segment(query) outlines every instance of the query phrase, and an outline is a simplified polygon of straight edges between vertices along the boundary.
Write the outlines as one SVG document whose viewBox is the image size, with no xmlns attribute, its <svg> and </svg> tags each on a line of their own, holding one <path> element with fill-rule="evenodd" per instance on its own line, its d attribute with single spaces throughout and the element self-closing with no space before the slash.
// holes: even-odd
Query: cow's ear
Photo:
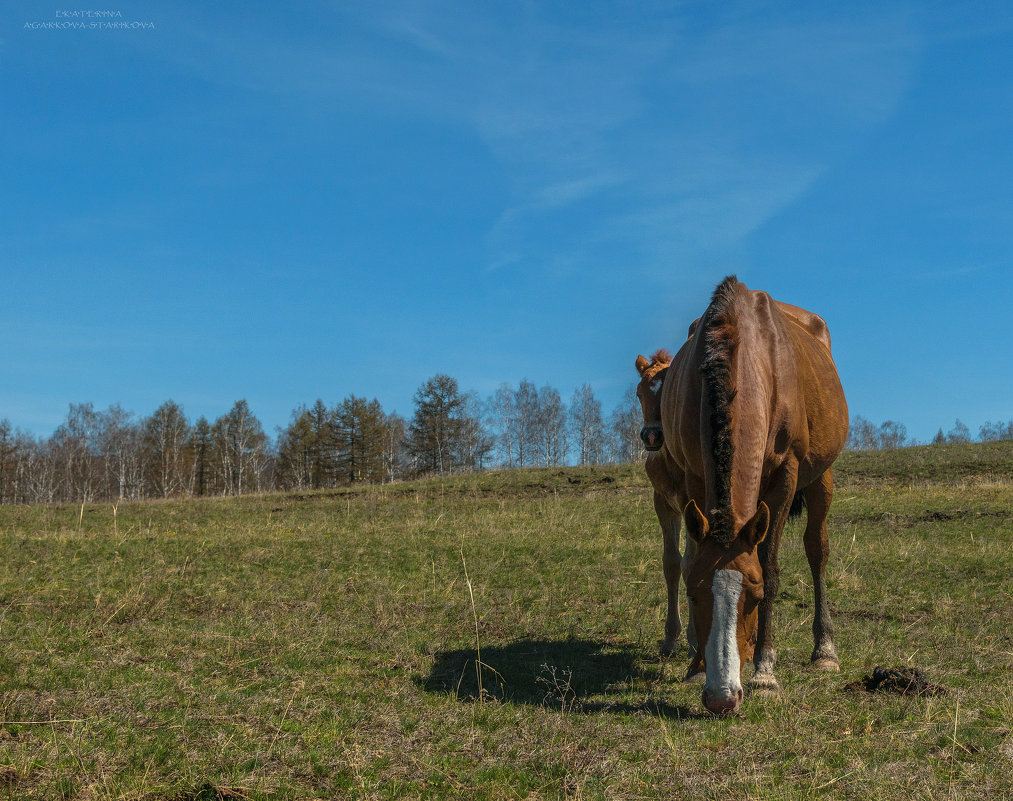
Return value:
<svg viewBox="0 0 1013 801">
<path fill-rule="evenodd" d="M 760 501 L 757 509 L 753 516 L 744 526 L 740 533 L 740 537 L 750 550 L 758 546 L 765 538 L 768 532 L 770 515 L 769 508 L 765 502 Z"/>
<path fill-rule="evenodd" d="M 686 527 L 687 533 L 698 545 L 705 539 L 709 532 L 709 523 L 699 508 L 694 500 L 690 500 L 684 510 L 683 515 Z"/>
<path fill-rule="evenodd" d="M 644 372 L 651 364 L 649 360 L 642 355 L 638 355 L 635 364 L 637 370 L 640 375 L 643 376 Z"/>
</svg>

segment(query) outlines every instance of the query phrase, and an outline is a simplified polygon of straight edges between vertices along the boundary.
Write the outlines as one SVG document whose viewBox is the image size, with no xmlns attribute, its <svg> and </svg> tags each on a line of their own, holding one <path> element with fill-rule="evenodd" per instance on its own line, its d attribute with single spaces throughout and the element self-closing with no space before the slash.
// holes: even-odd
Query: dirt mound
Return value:
<svg viewBox="0 0 1013 801">
<path fill-rule="evenodd" d="M 860 680 L 846 685 L 844 689 L 853 691 L 888 692 L 903 695 L 928 696 L 937 696 L 946 694 L 946 688 L 929 683 L 921 670 L 917 668 L 884 668 L 877 665 L 871 674 L 864 677 Z"/>
<path fill-rule="evenodd" d="M 206 783 L 192 792 L 188 792 L 176 797 L 175 801 L 249 801 L 250 796 L 240 790 L 224 787 L 220 787 L 210 783 Z"/>
</svg>

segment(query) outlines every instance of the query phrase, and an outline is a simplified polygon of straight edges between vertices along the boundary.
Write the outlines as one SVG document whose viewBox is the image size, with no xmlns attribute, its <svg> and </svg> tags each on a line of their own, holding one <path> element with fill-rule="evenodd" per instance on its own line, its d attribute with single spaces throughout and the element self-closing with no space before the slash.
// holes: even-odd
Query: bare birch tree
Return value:
<svg viewBox="0 0 1013 801">
<path fill-rule="evenodd" d="M 543 466 L 558 466 L 565 463 L 568 449 L 567 420 L 566 408 L 558 391 L 550 386 L 544 386 L 538 391 L 532 428 L 532 437 L 535 454 L 534 463 Z"/>
<path fill-rule="evenodd" d="M 228 413 L 216 421 L 213 430 L 215 444 L 220 466 L 224 494 L 240 495 L 257 488 L 260 477 L 259 471 L 264 466 L 266 437 L 259 421 L 252 413 L 245 399 L 237 401 Z"/>
<path fill-rule="evenodd" d="M 164 498 L 185 492 L 189 472 L 186 457 L 185 448 L 191 434 L 191 429 L 181 406 L 170 399 L 164 403 L 143 422 L 143 443 L 147 466 L 146 473 L 154 494 Z"/>
<path fill-rule="evenodd" d="M 17 467 L 17 446 L 15 436 L 9 419 L 0 420 L 0 504 L 12 503 L 12 485 Z"/>
<path fill-rule="evenodd" d="M 473 391 L 463 395 L 459 415 L 460 423 L 457 446 L 457 460 L 460 466 L 468 470 L 483 470 L 486 466 L 486 461 L 494 445 L 494 439 L 487 430 L 483 422 L 485 415 L 485 405 Z"/>
<path fill-rule="evenodd" d="M 513 422 L 514 414 L 514 391 L 508 383 L 502 383 L 496 390 L 487 404 L 486 413 L 494 432 L 495 446 L 501 465 L 508 468 L 516 467 L 515 426 Z"/>
<path fill-rule="evenodd" d="M 385 481 L 391 482 L 402 478 L 408 470 L 409 460 L 407 445 L 407 423 L 402 417 L 395 413 L 386 415 L 384 427 L 384 465 Z"/>
<path fill-rule="evenodd" d="M 117 500 L 141 498 L 144 493 L 141 451 L 141 432 L 133 420 L 133 415 L 116 404 L 98 415 L 97 448 L 101 458 L 105 478 L 103 497 Z"/>
<path fill-rule="evenodd" d="M 619 405 L 610 414 L 609 423 L 611 461 L 620 464 L 632 464 L 643 460 L 645 452 L 639 433 L 643 425 L 643 415 L 636 394 L 636 386 L 634 385 L 628 389 Z"/>
<path fill-rule="evenodd" d="M 50 440 L 54 457 L 57 461 L 57 472 L 59 484 L 58 493 L 65 500 L 87 502 L 93 501 L 102 476 L 96 451 L 98 416 L 91 403 L 70 404 L 66 420 L 56 430 Z"/>
<path fill-rule="evenodd" d="M 601 405 L 589 384 L 582 384 L 575 392 L 571 401 L 569 410 L 571 430 L 580 465 L 595 465 L 603 463 L 606 439 Z"/>
</svg>

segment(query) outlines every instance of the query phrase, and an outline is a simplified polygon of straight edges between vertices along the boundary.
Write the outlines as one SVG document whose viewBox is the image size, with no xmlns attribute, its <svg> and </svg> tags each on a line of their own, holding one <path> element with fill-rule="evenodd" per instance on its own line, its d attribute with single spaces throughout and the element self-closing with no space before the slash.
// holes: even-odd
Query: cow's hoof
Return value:
<svg viewBox="0 0 1013 801">
<path fill-rule="evenodd" d="M 749 687 L 754 694 L 761 695 L 775 695 L 780 693 L 781 689 L 776 679 L 772 673 L 757 673 L 749 680 Z"/>
</svg>

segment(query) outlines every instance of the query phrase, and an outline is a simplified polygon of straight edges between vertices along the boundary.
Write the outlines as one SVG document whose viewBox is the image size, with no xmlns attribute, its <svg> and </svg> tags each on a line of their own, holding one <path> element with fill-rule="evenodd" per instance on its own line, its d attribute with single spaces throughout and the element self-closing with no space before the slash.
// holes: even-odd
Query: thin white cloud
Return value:
<svg viewBox="0 0 1013 801">
<path fill-rule="evenodd" d="M 664 265 L 675 254 L 717 253 L 736 246 L 803 194 L 820 176 L 821 168 L 801 165 L 788 165 L 751 175 L 740 174 L 737 180 L 728 184 L 702 187 L 696 192 L 675 193 L 668 202 L 644 205 L 611 220 L 611 235 L 640 243 L 650 252 L 657 256 L 656 265 Z"/>
<path fill-rule="evenodd" d="M 773 20 L 766 23 L 754 21 L 721 27 L 710 35 L 687 43 L 672 74 L 676 79 L 694 87 L 753 103 L 770 102 L 768 125 L 784 124 L 804 127 L 810 121 L 821 123 L 831 121 L 848 129 L 877 124 L 894 109 L 910 81 L 923 38 L 906 13 L 883 10 L 870 17 L 854 17 L 843 11 L 840 17 L 804 23 Z M 779 120 L 775 111 L 781 107 L 795 112 L 787 119 Z"/>
<path fill-rule="evenodd" d="M 447 41 L 403 16 L 393 16 L 386 23 L 387 29 L 393 35 L 403 40 L 424 53 L 441 58 L 449 59 L 454 57 L 454 49 Z"/>
<path fill-rule="evenodd" d="M 544 210 L 557 208 L 578 202 L 594 195 L 603 190 L 622 184 L 626 179 L 618 173 L 606 173 L 558 182 L 545 186 L 536 191 L 533 201 L 534 208 Z"/>
<path fill-rule="evenodd" d="M 806 192 L 825 170 L 887 120 L 902 99 L 918 62 L 920 35 L 904 11 L 821 8 L 805 17 L 774 11 L 760 15 L 743 3 L 704 25 L 695 5 L 644 15 L 624 14 L 621 21 L 577 15 L 566 25 L 535 4 L 491 9 L 458 2 L 427 4 L 404 2 L 382 7 L 338 6 L 330 28 L 355 32 L 337 44 L 237 25 L 225 35 L 202 19 L 180 20 L 186 46 L 173 56 L 212 80 L 308 101 L 349 98 L 395 113 L 436 118 L 473 131 L 499 165 L 498 180 L 507 180 L 508 200 L 488 239 L 488 264 L 494 272 L 535 252 L 546 261 L 572 262 L 603 236 L 639 237 L 645 251 L 664 246 L 709 247 L 724 241 L 733 247 Z M 591 197 L 604 201 L 587 226 L 595 235 L 563 237 L 554 234 L 564 210 Z"/>
<path fill-rule="evenodd" d="M 917 65 L 920 41 L 903 14 L 880 14 L 862 20 L 843 13 L 836 19 L 819 19 L 807 24 L 732 18 L 705 35 L 677 33 L 673 24 L 666 47 L 650 46 L 648 55 L 630 59 L 629 52 L 589 33 L 582 35 L 581 69 L 575 61 L 554 61 L 547 51 L 527 55 L 527 68 L 501 82 L 478 111 L 478 130 L 513 178 L 514 206 L 499 222 L 490 241 L 494 261 L 499 251 L 542 253 L 545 261 L 592 257 L 604 237 L 638 241 L 643 252 L 691 255 L 723 246 L 732 249 L 809 190 L 822 174 L 889 118 L 902 99 Z M 548 220 L 567 204 L 595 195 L 609 196 L 605 215 L 583 240 L 538 239 L 541 218 Z"/>
</svg>

